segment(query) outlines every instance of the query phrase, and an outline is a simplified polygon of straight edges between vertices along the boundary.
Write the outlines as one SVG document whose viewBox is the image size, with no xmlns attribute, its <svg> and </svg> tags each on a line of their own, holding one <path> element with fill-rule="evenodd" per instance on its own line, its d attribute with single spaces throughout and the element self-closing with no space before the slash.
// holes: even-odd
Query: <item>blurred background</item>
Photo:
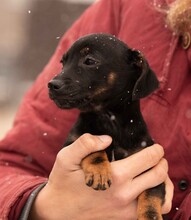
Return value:
<svg viewBox="0 0 191 220">
<path fill-rule="evenodd" d="M 82 13 L 87 7 L 96 0 L 1 0 L 0 9 L 0 140 L 12 126 L 13 119 L 23 95 L 49 60 L 55 49 L 61 36 Z"/>
</svg>

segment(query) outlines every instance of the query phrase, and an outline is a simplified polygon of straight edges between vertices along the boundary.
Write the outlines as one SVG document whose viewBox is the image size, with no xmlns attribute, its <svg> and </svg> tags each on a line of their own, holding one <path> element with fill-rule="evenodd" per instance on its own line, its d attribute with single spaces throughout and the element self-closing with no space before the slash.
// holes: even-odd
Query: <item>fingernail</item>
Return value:
<svg viewBox="0 0 191 220">
<path fill-rule="evenodd" d="M 112 140 L 110 136 L 106 135 L 101 135 L 97 137 L 103 142 L 111 142 L 111 140 Z"/>
</svg>

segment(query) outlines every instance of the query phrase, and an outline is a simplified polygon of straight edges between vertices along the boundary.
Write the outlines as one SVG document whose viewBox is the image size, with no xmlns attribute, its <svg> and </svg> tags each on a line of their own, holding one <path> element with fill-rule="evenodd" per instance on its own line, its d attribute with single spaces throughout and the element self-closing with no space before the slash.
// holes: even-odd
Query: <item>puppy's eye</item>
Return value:
<svg viewBox="0 0 191 220">
<path fill-rule="evenodd" d="M 98 62 L 97 61 L 91 58 L 86 58 L 84 62 L 84 64 L 89 65 L 94 65 Z"/>
</svg>

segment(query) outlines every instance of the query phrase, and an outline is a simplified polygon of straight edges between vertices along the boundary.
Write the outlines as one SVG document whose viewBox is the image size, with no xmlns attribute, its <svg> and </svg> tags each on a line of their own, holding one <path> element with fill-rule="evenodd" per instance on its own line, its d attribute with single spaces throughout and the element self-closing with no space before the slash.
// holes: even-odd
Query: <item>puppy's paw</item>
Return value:
<svg viewBox="0 0 191 220">
<path fill-rule="evenodd" d="M 85 179 L 86 185 L 87 185 L 91 187 L 96 190 L 105 190 L 109 188 L 112 182 L 110 166 L 111 165 L 105 162 L 104 163 L 97 165 L 90 165 L 85 171 L 84 169 L 85 175 Z"/>
<path fill-rule="evenodd" d="M 107 156 L 105 152 L 98 152 L 93 154 L 92 154 L 85 158 L 83 160 L 81 164 L 85 175 L 85 181 L 87 186 L 91 187 L 96 190 L 105 190 L 109 188 L 112 182 L 111 169 L 111 168 L 110 164 L 107 158 Z"/>
</svg>

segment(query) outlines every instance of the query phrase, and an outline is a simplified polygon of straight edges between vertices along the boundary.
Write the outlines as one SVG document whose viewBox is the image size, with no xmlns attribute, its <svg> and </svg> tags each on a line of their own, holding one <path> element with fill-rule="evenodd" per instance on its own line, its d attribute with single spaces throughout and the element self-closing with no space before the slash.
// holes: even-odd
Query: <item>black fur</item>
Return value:
<svg viewBox="0 0 191 220">
<path fill-rule="evenodd" d="M 148 95 L 158 87 L 158 81 L 155 75 L 149 66 L 146 60 L 139 51 L 130 49 L 127 45 L 112 35 L 104 34 L 93 34 L 84 37 L 75 42 L 66 54 L 62 57 L 63 69 L 48 85 L 50 98 L 54 100 L 58 107 L 66 109 L 77 108 L 81 110 L 78 120 L 71 131 L 65 144 L 67 146 L 84 133 L 90 133 L 96 135 L 109 134 L 113 139 L 111 146 L 106 150 L 109 160 L 116 160 L 124 158 L 154 143 L 148 132 L 140 110 L 140 99 Z M 164 199 L 164 183 L 155 189 L 156 193 L 152 193 Z"/>
</svg>

